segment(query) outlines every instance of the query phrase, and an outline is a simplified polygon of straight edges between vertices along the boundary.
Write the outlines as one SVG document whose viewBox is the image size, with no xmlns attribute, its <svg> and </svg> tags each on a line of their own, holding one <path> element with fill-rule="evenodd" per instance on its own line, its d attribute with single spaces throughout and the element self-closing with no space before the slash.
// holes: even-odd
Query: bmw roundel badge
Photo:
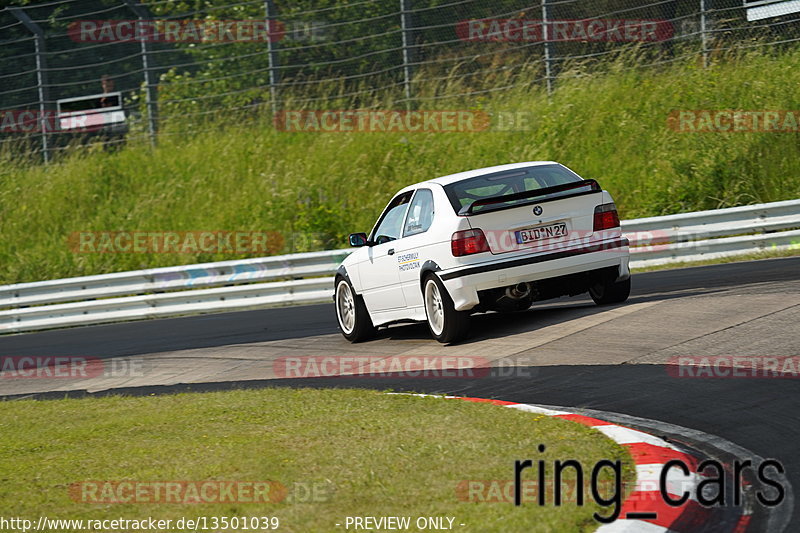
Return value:
<svg viewBox="0 0 800 533">
<path fill-rule="evenodd" d="M 538 216 L 542 214 L 543 210 L 541 206 L 538 205 L 533 208 L 533 213 Z"/>
</svg>

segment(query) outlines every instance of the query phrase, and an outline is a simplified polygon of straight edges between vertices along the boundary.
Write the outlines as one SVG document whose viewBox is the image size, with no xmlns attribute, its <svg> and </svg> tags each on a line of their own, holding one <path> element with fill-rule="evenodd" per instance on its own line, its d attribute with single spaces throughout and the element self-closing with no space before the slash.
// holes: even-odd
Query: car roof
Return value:
<svg viewBox="0 0 800 533">
<path fill-rule="evenodd" d="M 418 183 L 405 188 L 404 190 L 408 190 L 416 188 L 421 185 L 426 184 L 437 184 L 443 186 L 459 181 L 493 173 L 527 167 L 552 164 L 559 164 L 553 161 L 533 161 L 529 162 L 525 162 L 501 165 L 476 169 L 435 178 Z"/>
</svg>

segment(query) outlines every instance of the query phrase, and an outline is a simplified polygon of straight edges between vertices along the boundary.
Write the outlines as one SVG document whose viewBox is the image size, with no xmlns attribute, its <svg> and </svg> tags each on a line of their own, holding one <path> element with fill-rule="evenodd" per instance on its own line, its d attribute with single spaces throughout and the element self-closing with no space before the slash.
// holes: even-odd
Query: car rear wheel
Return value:
<svg viewBox="0 0 800 533">
<path fill-rule="evenodd" d="M 603 279 L 591 287 L 589 291 L 590 295 L 596 304 L 601 305 L 620 303 L 628 299 L 631 287 L 631 281 L 630 277 L 623 281 L 616 282 L 614 277 L 604 277 Z"/>
<path fill-rule="evenodd" d="M 423 284 L 423 297 L 428 326 L 433 338 L 442 343 L 452 343 L 464 339 L 468 333 L 469 323 L 469 313 L 465 311 L 457 311 L 450 296 L 441 282 L 435 275 L 428 275 Z"/>
<path fill-rule="evenodd" d="M 343 278 L 337 278 L 335 293 L 335 304 L 338 326 L 343 336 L 351 342 L 359 342 L 367 339 L 374 335 L 375 329 L 362 298 L 356 294 L 348 281 Z"/>
</svg>

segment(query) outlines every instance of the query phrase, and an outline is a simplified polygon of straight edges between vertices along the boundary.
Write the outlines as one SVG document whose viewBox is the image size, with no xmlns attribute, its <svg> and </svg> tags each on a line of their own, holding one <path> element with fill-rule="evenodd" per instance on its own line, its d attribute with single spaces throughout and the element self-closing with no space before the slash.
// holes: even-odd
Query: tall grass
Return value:
<svg viewBox="0 0 800 533">
<path fill-rule="evenodd" d="M 490 111 L 531 111 L 536 118 L 528 131 L 457 133 L 289 133 L 275 131 L 267 114 L 252 114 L 186 130 L 177 123 L 166 126 L 156 149 L 137 143 L 116 151 L 91 149 L 47 167 L 7 161 L 0 171 L 0 282 L 10 283 L 238 257 L 207 254 L 74 254 L 67 245 L 67 236 L 74 231 L 127 230 L 171 231 L 212 230 L 276 230 L 287 236 L 284 252 L 344 246 L 346 233 L 368 229 L 393 192 L 410 183 L 468 169 L 527 160 L 559 160 L 585 177 L 595 178 L 614 195 L 624 219 L 800 197 L 800 154 L 798 133 L 678 133 L 667 127 L 667 114 L 676 109 L 800 109 L 800 49 L 779 52 L 758 50 L 723 59 L 703 70 L 694 60 L 654 69 L 634 69 L 635 57 L 625 56 L 589 74 L 579 64 L 564 72 L 551 99 L 536 82 L 466 100 L 436 104 L 441 109 L 469 108 Z M 457 94 L 458 77 L 418 82 L 416 89 L 427 99 L 447 85 L 447 94 Z M 399 108 L 389 96 L 374 104 Z M 533 66 L 523 74 L 535 80 L 540 74 Z M 422 100 L 418 108 L 432 108 L 436 100 Z M 303 107 L 303 101 L 288 101 L 286 108 Z"/>
</svg>

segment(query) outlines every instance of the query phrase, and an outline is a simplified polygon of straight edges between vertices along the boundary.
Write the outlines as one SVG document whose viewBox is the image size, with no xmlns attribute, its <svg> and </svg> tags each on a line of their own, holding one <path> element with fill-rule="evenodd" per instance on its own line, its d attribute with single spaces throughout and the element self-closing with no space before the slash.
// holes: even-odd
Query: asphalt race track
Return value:
<svg viewBox="0 0 800 533">
<path fill-rule="evenodd" d="M 635 274 L 631 299 L 617 308 L 597 308 L 585 299 L 564 299 L 509 316 L 491 314 L 474 317 L 475 338 L 458 346 L 443 347 L 428 338 L 424 326 L 414 325 L 385 329 L 377 340 L 351 347 L 337 335 L 331 304 L 78 328 L 0 337 L 0 356 L 70 355 L 106 358 L 144 357 L 149 363 L 150 380 L 117 381 L 92 389 L 84 385 L 60 386 L 53 397 L 114 389 L 134 393 L 224 389 L 229 387 L 288 385 L 363 387 L 498 398 L 518 402 L 596 409 L 662 421 L 724 438 L 763 457 L 780 460 L 796 493 L 800 483 L 800 383 L 795 379 L 734 378 L 680 379 L 668 373 L 666 364 L 678 356 L 697 355 L 800 356 L 800 257 Z M 506 377 L 495 372 L 481 378 L 379 378 L 351 377 L 284 379 L 269 370 L 269 362 L 287 353 L 340 355 L 348 353 L 497 355 L 516 370 Z M 8 380 L 0 384 L 0 394 L 9 397 L 52 396 L 43 389 L 24 389 L 28 385 Z M 179 368 L 206 360 L 209 367 L 181 375 Z M 170 359 L 170 379 L 152 379 L 161 372 L 160 361 Z M 788 531 L 800 531 L 800 513 L 795 505 Z"/>
<path fill-rule="evenodd" d="M 0 354 L 29 355 L 79 355 L 103 357 L 129 355 L 302 337 L 337 333 L 332 304 L 239 312 L 56 330 L 30 334 L 0 336 Z M 680 297 L 682 292 L 696 288 L 715 289 L 771 281 L 785 281 L 800 280 L 800 256 L 782 259 L 737 263 L 635 274 L 631 300 L 640 300 L 665 295 L 671 297 Z"/>
</svg>

